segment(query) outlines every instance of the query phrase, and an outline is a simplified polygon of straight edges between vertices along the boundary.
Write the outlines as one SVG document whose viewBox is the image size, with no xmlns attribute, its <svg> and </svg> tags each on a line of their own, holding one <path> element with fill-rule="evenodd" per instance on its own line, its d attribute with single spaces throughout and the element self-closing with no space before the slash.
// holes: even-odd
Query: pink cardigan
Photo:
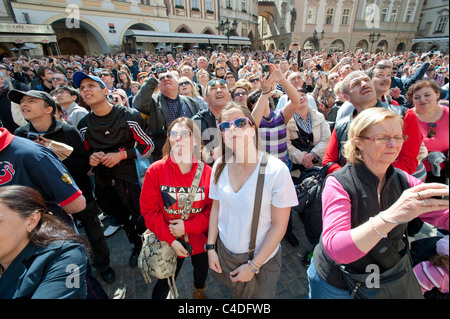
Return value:
<svg viewBox="0 0 450 319">
<path fill-rule="evenodd" d="M 349 196 L 335 177 L 331 176 L 327 178 L 322 195 L 323 227 L 322 240 L 325 250 L 332 259 L 338 263 L 347 264 L 355 261 L 363 257 L 365 253 L 358 249 L 351 237 L 351 204 Z M 426 222 L 447 230 L 449 229 L 449 209 L 438 211 L 421 214 L 420 219 Z M 423 182 L 410 175 L 404 172 L 411 187 Z"/>
</svg>

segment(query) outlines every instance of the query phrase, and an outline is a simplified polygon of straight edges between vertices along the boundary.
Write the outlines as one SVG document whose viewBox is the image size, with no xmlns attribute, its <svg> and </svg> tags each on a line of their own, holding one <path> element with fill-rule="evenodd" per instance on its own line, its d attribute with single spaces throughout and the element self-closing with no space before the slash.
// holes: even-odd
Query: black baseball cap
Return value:
<svg viewBox="0 0 450 319">
<path fill-rule="evenodd" d="M 53 108 L 53 113 L 57 112 L 56 111 L 56 104 L 54 100 L 51 96 L 51 95 L 46 92 L 37 90 L 32 90 L 24 92 L 19 90 L 13 89 L 8 92 L 7 96 L 9 100 L 15 103 L 19 104 L 22 99 L 24 95 L 41 99 L 45 101 L 49 106 Z"/>
</svg>

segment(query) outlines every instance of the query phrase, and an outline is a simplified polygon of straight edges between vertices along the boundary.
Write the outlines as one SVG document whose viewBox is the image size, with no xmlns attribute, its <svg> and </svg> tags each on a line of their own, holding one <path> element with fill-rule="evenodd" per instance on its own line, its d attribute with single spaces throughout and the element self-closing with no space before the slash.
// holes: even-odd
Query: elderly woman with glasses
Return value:
<svg viewBox="0 0 450 319">
<path fill-rule="evenodd" d="M 313 259 L 308 270 L 310 298 L 317 299 L 380 298 L 423 298 L 422 293 L 412 270 L 407 232 L 408 223 L 417 217 L 422 220 L 448 230 L 449 226 L 448 201 L 441 197 L 450 195 L 446 185 L 436 183 L 425 184 L 403 171 L 392 166 L 400 152 L 406 138 L 403 134 L 403 121 L 395 112 L 382 108 L 370 108 L 358 114 L 351 124 L 343 151 L 348 163 L 326 179 L 322 195 L 323 219 L 323 230 L 319 244 L 315 247 Z"/>
<path fill-rule="evenodd" d="M 174 250 L 178 256 L 175 278 L 179 274 L 185 258 L 190 256 L 192 260 L 194 281 L 194 299 L 205 299 L 206 280 L 208 272 L 208 257 L 205 251 L 209 218 L 212 202 L 209 196 L 211 169 L 208 165 L 204 165 L 201 161 L 202 142 L 200 130 L 191 119 L 184 117 L 179 117 L 170 124 L 167 135 L 167 139 L 163 148 L 163 158 L 153 163 L 147 171 L 143 184 L 140 201 L 141 212 L 147 227 L 156 235 L 159 240 L 167 242 Z M 154 299 L 165 299 L 169 291 L 168 279 L 159 279 L 154 287 L 152 297 Z M 184 211 L 187 200 L 199 166 L 203 166 L 198 184 L 198 188 L 194 195 L 192 205 L 186 216 Z"/>
<path fill-rule="evenodd" d="M 440 88 L 433 80 L 421 80 L 412 85 L 408 90 L 407 94 L 407 98 L 412 101 L 414 105 L 413 109 L 419 120 L 419 126 L 423 136 L 423 141 L 429 153 L 427 158 L 422 161 L 425 166 L 427 171 L 427 182 L 434 181 L 444 183 L 448 176 L 449 130 L 449 107 L 439 101 L 440 97 Z"/>
<path fill-rule="evenodd" d="M 203 109 L 208 107 L 204 99 L 200 96 L 198 92 L 194 87 L 194 85 L 192 81 L 187 77 L 181 77 L 178 81 L 178 88 L 179 94 L 193 98 L 198 104 L 199 106 L 199 110 Z"/>
</svg>

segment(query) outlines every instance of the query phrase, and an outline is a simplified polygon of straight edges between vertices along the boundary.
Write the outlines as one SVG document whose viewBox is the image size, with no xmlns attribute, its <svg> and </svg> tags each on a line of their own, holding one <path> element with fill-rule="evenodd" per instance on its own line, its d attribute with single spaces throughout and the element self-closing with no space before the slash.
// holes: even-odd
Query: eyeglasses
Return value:
<svg viewBox="0 0 450 319">
<path fill-rule="evenodd" d="M 144 76 L 141 76 L 137 79 L 139 80 L 147 78 L 149 76 L 142 75 Z"/>
<path fill-rule="evenodd" d="M 54 77 L 50 80 L 55 81 L 63 81 L 63 79 L 58 77 Z"/>
<path fill-rule="evenodd" d="M 236 92 L 238 93 L 234 93 L 234 97 L 246 96 L 249 94 L 246 92 Z"/>
<path fill-rule="evenodd" d="M 259 81 L 259 79 L 257 78 L 253 78 L 255 79 L 251 79 L 250 82 L 253 83 Z"/>
<path fill-rule="evenodd" d="M 244 118 L 240 118 L 233 120 L 235 121 L 226 121 L 222 122 L 217 126 L 220 132 L 224 133 L 230 129 L 232 124 L 236 128 L 243 129 L 247 128 L 248 124 L 252 125 L 252 123 L 250 119 L 246 117 L 242 117 Z"/>
<path fill-rule="evenodd" d="M 182 130 L 184 131 L 170 131 L 168 134 L 170 139 L 177 139 L 180 135 L 183 138 L 189 138 L 191 136 L 191 132 L 187 130 Z"/>
<path fill-rule="evenodd" d="M 188 81 L 184 81 L 186 82 L 182 82 L 178 83 L 179 88 L 180 87 L 184 85 L 188 85 L 192 84 Z"/>
<path fill-rule="evenodd" d="M 216 70 L 223 70 L 226 68 L 222 67 L 217 67 Z"/>
<path fill-rule="evenodd" d="M 56 92 L 55 95 L 56 96 L 66 93 L 71 93 L 69 91 L 65 90 L 60 90 Z"/>
<path fill-rule="evenodd" d="M 400 144 L 404 142 L 408 139 L 408 136 L 406 135 L 397 135 L 393 136 L 379 136 L 371 137 L 363 136 L 359 136 L 359 138 L 370 140 L 378 144 L 388 144 L 391 139 L 395 139 L 394 140 L 396 144 Z"/>
<path fill-rule="evenodd" d="M 429 131 L 427 135 L 428 138 L 432 138 L 436 135 L 436 131 L 435 129 L 437 125 L 434 123 L 429 123 Z"/>
</svg>

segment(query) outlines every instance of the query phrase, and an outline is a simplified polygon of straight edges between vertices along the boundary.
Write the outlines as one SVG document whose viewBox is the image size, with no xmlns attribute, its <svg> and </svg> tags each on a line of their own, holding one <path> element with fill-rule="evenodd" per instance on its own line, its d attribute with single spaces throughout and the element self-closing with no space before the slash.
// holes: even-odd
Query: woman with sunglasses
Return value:
<svg viewBox="0 0 450 319">
<path fill-rule="evenodd" d="M 274 298 L 276 291 L 276 286 L 281 270 L 281 249 L 280 242 L 285 234 L 290 214 L 290 209 L 298 203 L 294 186 L 290 178 L 287 166 L 274 156 L 267 155 L 267 165 L 265 169 L 264 191 L 262 195 L 259 221 L 257 225 L 257 235 L 253 259 L 246 261 L 242 264 L 234 264 L 230 273 L 225 273 L 215 247 L 223 247 L 233 254 L 243 254 L 248 253 L 249 249 L 252 221 L 257 182 L 264 153 L 259 147 L 259 140 L 258 129 L 249 110 L 231 101 L 221 112 L 218 127 L 222 135 L 221 148 L 221 157 L 215 162 L 211 179 L 210 197 L 213 201 L 210 219 L 207 250 L 210 268 L 219 274 L 224 272 L 223 276 L 229 276 L 230 282 L 249 282 L 255 275 L 260 289 L 252 297 L 257 298 Z M 244 298 L 249 296 L 237 295 L 232 297 Z"/>
<path fill-rule="evenodd" d="M 147 171 L 143 184 L 140 201 L 141 212 L 147 228 L 154 232 L 159 240 L 167 242 L 174 250 L 178 256 L 175 278 L 177 277 L 186 257 L 191 256 L 194 270 L 194 299 L 205 299 L 206 280 L 208 271 L 208 258 L 204 247 L 206 243 L 209 218 L 212 202 L 209 196 L 211 169 L 208 165 L 204 165 L 197 191 L 187 220 L 182 220 L 182 211 L 189 193 L 201 159 L 202 143 L 200 131 L 191 119 L 184 117 L 180 117 L 173 121 L 168 128 L 167 139 L 163 148 L 163 158 L 153 163 Z M 152 294 L 152 299 L 165 299 L 169 291 L 168 281 L 163 279 L 157 281 Z M 192 251 L 188 252 L 190 246 Z"/>
<path fill-rule="evenodd" d="M 427 158 L 422 161 L 425 166 L 427 171 L 427 182 L 436 182 L 445 183 L 448 172 L 449 132 L 449 107 L 440 102 L 440 88 L 433 80 L 421 80 L 409 87 L 407 94 L 407 98 L 412 101 L 414 105 L 413 109 L 419 120 L 419 126 L 423 136 L 423 141 L 429 153 Z"/>
<path fill-rule="evenodd" d="M 187 96 L 192 98 L 197 102 L 199 106 L 199 110 L 201 110 L 208 107 L 208 106 L 203 98 L 201 98 L 197 90 L 195 88 L 194 90 L 194 85 L 190 79 L 186 77 L 181 77 L 178 81 L 178 90 L 181 96 L 182 95 Z"/>
</svg>

